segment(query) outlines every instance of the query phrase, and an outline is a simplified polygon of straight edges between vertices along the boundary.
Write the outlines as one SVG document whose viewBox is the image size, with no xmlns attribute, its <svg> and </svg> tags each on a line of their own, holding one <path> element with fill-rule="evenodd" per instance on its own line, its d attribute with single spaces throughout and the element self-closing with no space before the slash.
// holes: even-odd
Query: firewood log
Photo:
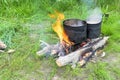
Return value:
<svg viewBox="0 0 120 80">
<path fill-rule="evenodd" d="M 49 56 L 47 55 L 51 56 L 49 55 L 53 56 L 54 55 L 61 56 L 65 55 L 64 49 L 63 48 L 61 44 L 59 43 L 58 43 L 55 45 L 49 45 L 48 43 L 44 42 L 46 46 L 41 50 L 36 53 L 38 56 L 46 55 Z"/>
<path fill-rule="evenodd" d="M 58 51 L 59 50 L 55 48 L 59 48 L 57 43 L 56 45 L 55 45 L 48 45 L 41 50 L 36 53 L 38 56 L 46 55 L 46 54 L 50 55 L 52 51 L 53 54 L 56 54 Z"/>
<path fill-rule="evenodd" d="M 85 51 L 86 49 L 88 49 L 88 47 L 77 50 L 80 50 L 75 51 L 65 56 L 61 56 L 56 60 L 57 65 L 60 67 L 68 64 L 68 63 L 75 63 L 79 61 L 80 54 Z M 91 48 L 89 47 L 89 48 Z"/>
<path fill-rule="evenodd" d="M 105 44 L 109 37 L 103 37 L 103 38 L 94 44 L 90 45 L 92 44 L 90 44 L 87 46 L 83 48 L 81 48 L 65 56 L 62 56 L 57 59 L 56 62 L 59 67 L 64 66 L 70 63 L 76 64 L 79 60 L 79 59 L 82 54 L 83 53 L 87 50 L 92 48 L 93 50 L 94 51 L 99 48 L 105 45 Z M 85 63 L 84 60 L 83 63 Z M 94 42 L 93 41 L 93 43 L 94 43 Z"/>
<path fill-rule="evenodd" d="M 4 44 L 4 42 L 0 41 L 0 50 L 4 50 L 7 46 L 8 45 Z"/>
</svg>

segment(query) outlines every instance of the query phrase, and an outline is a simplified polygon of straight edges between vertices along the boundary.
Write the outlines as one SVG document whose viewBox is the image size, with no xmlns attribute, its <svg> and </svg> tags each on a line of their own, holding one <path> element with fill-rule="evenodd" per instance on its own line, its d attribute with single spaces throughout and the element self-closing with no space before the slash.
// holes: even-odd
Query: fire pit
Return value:
<svg viewBox="0 0 120 80">
<path fill-rule="evenodd" d="M 105 44 L 107 41 L 109 37 L 99 37 L 100 31 L 100 24 L 102 23 L 94 24 L 86 24 L 86 22 L 79 19 L 68 19 L 63 21 L 63 25 L 62 27 L 61 22 L 64 18 L 64 15 L 61 13 L 56 12 L 57 18 L 56 22 L 52 25 L 53 30 L 56 32 L 60 40 L 61 41 L 54 45 L 49 45 L 49 44 L 43 41 L 40 42 L 46 45 L 42 50 L 41 50 L 37 52 L 37 55 L 41 56 L 42 55 L 49 55 L 54 56 L 58 59 L 56 59 L 56 63 L 59 67 L 64 66 L 70 63 L 72 63 L 72 65 L 77 64 L 77 63 L 81 66 L 85 65 L 92 57 L 94 55 L 98 53 L 96 52 L 102 52 L 101 50 L 104 48 Z M 96 33 L 94 33 L 95 31 L 93 30 L 98 30 L 98 34 L 97 35 L 93 35 Z M 87 30 L 90 30 L 88 32 L 87 34 Z M 94 37 L 96 39 L 91 39 Z M 52 17 L 55 17 L 53 14 Z M 87 38 L 90 38 L 88 41 Z M 88 26 L 88 29 L 87 28 Z M 98 29 L 95 29 L 96 28 Z M 90 35 L 87 35 L 88 34 Z"/>
</svg>

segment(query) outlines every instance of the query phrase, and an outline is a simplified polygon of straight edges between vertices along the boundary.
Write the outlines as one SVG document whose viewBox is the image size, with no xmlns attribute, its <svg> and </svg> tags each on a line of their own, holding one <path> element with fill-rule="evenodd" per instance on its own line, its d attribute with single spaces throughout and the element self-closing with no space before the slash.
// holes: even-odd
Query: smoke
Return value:
<svg viewBox="0 0 120 80">
<path fill-rule="evenodd" d="M 96 6 L 98 5 L 96 5 L 97 1 L 96 3 L 97 0 L 81 0 L 84 5 L 86 6 L 88 15 L 87 19 L 87 23 L 92 23 L 90 24 L 95 23 L 99 23 L 102 19 L 102 13 L 100 8 Z"/>
<path fill-rule="evenodd" d="M 88 11 L 91 7 L 95 6 L 95 0 L 81 0 L 83 4 L 87 7 Z"/>
<path fill-rule="evenodd" d="M 96 7 L 95 9 L 91 10 L 91 12 L 89 12 L 89 16 L 87 18 L 87 23 L 93 24 L 91 23 L 97 23 L 101 22 L 102 18 L 102 13 L 100 8 Z"/>
</svg>

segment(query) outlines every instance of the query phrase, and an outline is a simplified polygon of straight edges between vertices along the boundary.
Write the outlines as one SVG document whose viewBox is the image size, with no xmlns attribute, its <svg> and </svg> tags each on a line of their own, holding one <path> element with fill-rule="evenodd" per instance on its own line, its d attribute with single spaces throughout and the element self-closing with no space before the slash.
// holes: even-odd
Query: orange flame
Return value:
<svg viewBox="0 0 120 80">
<path fill-rule="evenodd" d="M 57 34 L 60 39 L 60 42 L 64 41 L 70 45 L 72 45 L 74 43 L 70 41 L 67 35 L 64 30 L 62 24 L 61 26 L 61 22 L 64 18 L 64 14 L 60 13 L 56 11 L 55 10 L 55 14 L 50 14 L 49 16 L 52 18 L 56 18 L 56 22 L 52 24 L 52 27 L 53 29 Z"/>
</svg>

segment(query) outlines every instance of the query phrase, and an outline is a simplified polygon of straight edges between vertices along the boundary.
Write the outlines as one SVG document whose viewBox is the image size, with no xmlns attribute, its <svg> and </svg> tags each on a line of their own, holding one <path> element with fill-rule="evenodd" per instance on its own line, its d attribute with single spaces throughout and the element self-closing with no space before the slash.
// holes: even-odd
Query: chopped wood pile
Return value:
<svg viewBox="0 0 120 80">
<path fill-rule="evenodd" d="M 37 52 L 37 55 L 41 56 L 44 55 L 56 56 L 57 57 L 56 62 L 56 63 L 59 67 L 64 66 L 68 64 L 70 64 L 74 65 L 79 64 L 81 67 L 85 65 L 92 57 L 93 56 L 97 54 L 98 54 L 102 53 L 102 49 L 103 49 L 109 37 L 98 37 L 100 38 L 93 39 L 88 42 L 84 46 L 80 47 L 76 50 L 74 51 L 69 51 L 68 49 L 68 54 L 64 46 L 62 45 L 64 44 L 58 43 L 54 45 L 50 45 L 47 43 L 43 41 L 40 42 L 46 46 L 41 50 Z"/>
</svg>

